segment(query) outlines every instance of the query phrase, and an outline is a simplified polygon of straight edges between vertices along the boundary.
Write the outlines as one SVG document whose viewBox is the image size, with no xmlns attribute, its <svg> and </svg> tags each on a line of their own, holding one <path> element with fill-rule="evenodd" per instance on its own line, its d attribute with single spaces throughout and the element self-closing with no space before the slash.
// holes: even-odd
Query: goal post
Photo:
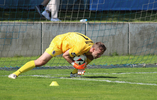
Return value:
<svg viewBox="0 0 157 100">
<path fill-rule="evenodd" d="M 93 42 L 101 41 L 107 46 L 107 50 L 102 57 L 95 60 L 91 62 L 88 66 L 88 68 L 102 68 L 133 67 L 137 67 L 156 66 L 157 58 L 157 22 L 157 15 L 156 11 L 157 7 L 157 3 L 150 0 L 119 0 L 121 1 L 113 0 L 108 1 L 106 0 L 75 0 L 72 2 L 69 0 L 61 0 L 60 4 L 60 8 L 58 14 L 58 18 L 63 21 L 57 22 L 52 22 L 48 20 L 41 18 L 33 7 L 41 3 L 40 2 L 28 3 L 22 2 L 19 8 L 18 4 L 10 4 L 13 2 L 0 2 L 0 66 L 2 68 L 19 68 L 28 61 L 37 59 L 45 50 L 49 45 L 52 39 L 57 35 L 69 32 L 79 32 L 86 35 L 93 40 Z M 53 58 L 43 67 L 46 68 L 72 68 L 71 65 L 66 62 L 62 56 L 58 56 Z M 81 19 L 88 19 L 84 22 L 80 22 Z M 15 5 L 11 7 L 8 6 Z"/>
</svg>

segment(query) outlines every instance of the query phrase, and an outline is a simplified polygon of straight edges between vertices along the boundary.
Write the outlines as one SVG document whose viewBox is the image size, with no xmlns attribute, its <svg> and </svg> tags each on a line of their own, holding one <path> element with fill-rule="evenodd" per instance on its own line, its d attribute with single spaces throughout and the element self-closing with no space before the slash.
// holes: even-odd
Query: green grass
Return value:
<svg viewBox="0 0 157 100">
<path fill-rule="evenodd" d="M 0 99 L 3 100 L 58 100 L 156 100 L 157 96 L 157 68 L 114 68 L 112 69 L 86 69 L 86 71 L 85 75 L 81 78 L 71 78 L 70 79 L 69 74 L 72 70 L 73 69 L 62 69 L 40 70 L 32 70 L 25 73 L 24 73 L 15 80 L 7 78 L 7 74 L 8 75 L 14 71 L 10 71 L 0 70 L 0 80 L 1 78 L 0 85 Z M 52 81 L 56 81 L 60 85 L 58 86 L 48 86 L 50 85 Z M 32 76 L 34 75 L 42 75 L 40 76 Z M 126 82 L 124 83 L 118 83 L 120 82 Z M 140 83 L 142 84 L 137 84 Z"/>
<path fill-rule="evenodd" d="M 157 56 L 155 55 L 147 55 L 139 56 L 135 56 L 129 55 L 131 56 L 103 56 L 97 59 L 92 61 L 90 64 L 91 65 L 115 65 L 119 64 L 117 65 L 126 64 L 152 64 L 157 63 L 156 60 L 157 62 Z M 1 57 L 0 60 L 0 67 L 16 67 L 16 66 L 20 67 L 27 62 L 31 60 L 34 60 L 38 58 L 40 56 L 31 57 L 27 57 L 18 56 L 14 57 Z M 67 62 L 63 57 L 55 57 L 51 59 L 45 66 L 72 66 L 68 63 Z"/>
</svg>

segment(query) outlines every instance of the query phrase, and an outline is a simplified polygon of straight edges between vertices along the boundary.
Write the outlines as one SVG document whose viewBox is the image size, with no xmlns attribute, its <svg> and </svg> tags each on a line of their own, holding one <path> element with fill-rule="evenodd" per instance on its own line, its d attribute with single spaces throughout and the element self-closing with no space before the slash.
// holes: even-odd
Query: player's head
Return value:
<svg viewBox="0 0 157 100">
<path fill-rule="evenodd" d="M 105 45 L 101 42 L 97 42 L 92 46 L 91 51 L 92 55 L 94 59 L 96 59 L 100 57 L 106 50 L 106 49 Z"/>
</svg>

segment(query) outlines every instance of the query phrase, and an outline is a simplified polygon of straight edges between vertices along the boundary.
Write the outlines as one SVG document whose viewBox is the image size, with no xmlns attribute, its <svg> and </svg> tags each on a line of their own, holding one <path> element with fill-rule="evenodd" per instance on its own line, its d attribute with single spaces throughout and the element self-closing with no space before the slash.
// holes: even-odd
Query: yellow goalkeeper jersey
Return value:
<svg viewBox="0 0 157 100">
<path fill-rule="evenodd" d="M 58 46 L 56 47 L 62 51 L 62 53 L 63 53 L 67 51 L 68 49 L 69 51 L 69 53 L 71 57 L 72 57 L 76 56 L 81 55 L 88 52 L 93 45 L 93 41 L 91 39 L 84 35 L 80 33 L 76 32 L 67 32 L 69 33 L 62 34 L 55 37 L 52 41 L 50 45 L 50 46 L 53 45 Z"/>
</svg>

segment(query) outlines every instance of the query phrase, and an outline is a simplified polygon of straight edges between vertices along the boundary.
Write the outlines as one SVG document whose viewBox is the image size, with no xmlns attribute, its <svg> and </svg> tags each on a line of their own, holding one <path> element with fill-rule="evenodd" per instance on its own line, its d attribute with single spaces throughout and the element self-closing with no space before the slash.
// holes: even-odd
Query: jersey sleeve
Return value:
<svg viewBox="0 0 157 100">
<path fill-rule="evenodd" d="M 83 49 L 85 48 L 82 47 L 74 46 L 70 49 L 69 50 L 69 54 L 72 58 L 73 57 L 84 54 L 84 50 Z"/>
</svg>

